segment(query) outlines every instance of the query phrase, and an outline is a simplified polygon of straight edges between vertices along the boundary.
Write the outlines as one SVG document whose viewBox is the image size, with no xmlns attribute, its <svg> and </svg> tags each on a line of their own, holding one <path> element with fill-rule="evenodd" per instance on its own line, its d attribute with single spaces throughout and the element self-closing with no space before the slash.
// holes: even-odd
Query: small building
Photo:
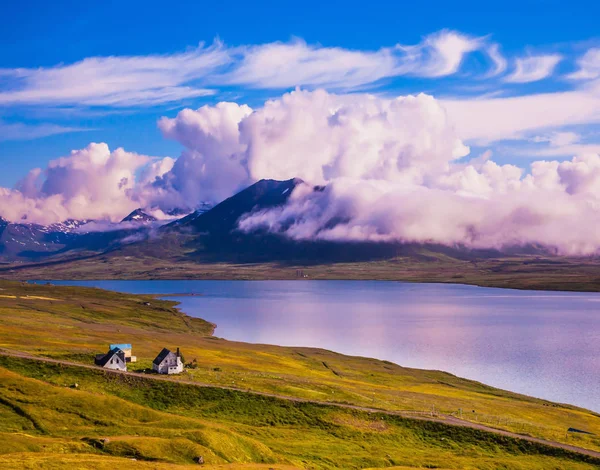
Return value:
<svg viewBox="0 0 600 470">
<path fill-rule="evenodd" d="M 153 362 L 153 370 L 161 374 L 175 374 L 183 372 L 183 365 L 179 348 L 178 347 L 176 353 L 173 352 L 165 348 L 164 348 L 155 359 Z"/>
<path fill-rule="evenodd" d="M 126 371 L 127 367 L 126 359 L 124 351 L 118 348 L 114 348 L 109 350 L 107 354 L 100 354 L 96 356 L 95 360 L 95 364 L 104 368 L 115 370 Z"/>
<path fill-rule="evenodd" d="M 118 349 L 122 350 L 125 354 L 126 363 L 127 362 L 136 362 L 137 358 L 135 358 L 137 357 L 132 355 L 132 345 L 130 344 L 112 344 L 109 346 L 111 351 L 113 349 Z"/>
</svg>

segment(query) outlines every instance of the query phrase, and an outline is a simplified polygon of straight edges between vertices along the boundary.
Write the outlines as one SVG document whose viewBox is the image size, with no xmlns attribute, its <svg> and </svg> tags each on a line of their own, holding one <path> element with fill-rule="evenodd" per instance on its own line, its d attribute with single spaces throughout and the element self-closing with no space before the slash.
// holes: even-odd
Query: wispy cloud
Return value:
<svg viewBox="0 0 600 470">
<path fill-rule="evenodd" d="M 60 134 L 75 132 L 82 132 L 92 130 L 92 129 L 87 128 L 64 126 L 48 123 L 36 124 L 14 123 L 8 123 L 0 120 L 0 141 L 19 140 L 30 140 Z"/>
<path fill-rule="evenodd" d="M 487 54 L 492 61 L 494 65 L 493 69 L 491 69 L 487 76 L 488 78 L 502 74 L 506 70 L 507 66 L 507 61 L 505 57 L 501 54 L 499 44 L 492 44 L 486 50 Z"/>
<path fill-rule="evenodd" d="M 545 55 L 533 56 L 515 59 L 515 70 L 509 75 L 505 79 L 506 82 L 515 83 L 528 83 L 538 81 L 547 78 L 552 75 L 555 68 L 562 59 L 563 57 L 558 54 Z"/>
<path fill-rule="evenodd" d="M 580 135 L 574 132 L 568 131 L 556 131 L 547 135 L 535 136 L 532 139 L 532 141 L 538 143 L 543 142 L 548 144 L 553 147 L 561 147 L 573 144 L 577 142 L 581 139 Z"/>
<path fill-rule="evenodd" d="M 405 45 L 399 44 L 374 51 L 361 51 L 310 45 L 301 40 L 296 40 L 289 43 L 275 43 L 238 49 L 238 62 L 234 69 L 217 80 L 226 83 L 261 88 L 279 89 L 300 86 L 325 87 L 336 89 L 349 89 L 374 84 L 383 79 L 402 76 L 436 78 L 448 76 L 458 72 L 464 59 L 469 53 L 478 51 L 490 56 L 491 61 L 497 64 L 501 59 L 497 49 L 485 38 L 472 37 L 453 31 L 445 30 L 425 37 L 418 45 Z"/>
<path fill-rule="evenodd" d="M 91 57 L 72 64 L 43 68 L 0 69 L 0 105 L 97 106 L 117 108 L 166 104 L 213 94 L 224 85 L 244 86 L 261 89 L 284 89 L 298 86 L 331 88 L 339 90 L 370 86 L 386 78 L 403 76 L 436 78 L 451 75 L 458 72 L 466 56 L 477 51 L 487 56 L 494 65 L 493 73 L 500 73 L 506 67 L 497 47 L 486 38 L 469 36 L 455 31 L 444 30 L 426 37 L 416 45 L 398 44 L 372 51 L 310 45 L 300 39 L 284 42 L 229 47 L 218 41 L 208 47 L 201 45 L 185 52 L 166 55 Z"/>
<path fill-rule="evenodd" d="M 572 79 L 582 80 L 600 78 L 600 48 L 591 48 L 582 57 L 577 60 L 577 62 L 579 69 L 575 72 L 567 76 Z"/>
<path fill-rule="evenodd" d="M 420 45 L 408 47 L 396 46 L 401 50 L 408 52 L 408 60 L 399 64 L 398 70 L 426 77 L 441 77 L 457 73 L 466 55 L 472 52 L 479 50 L 485 53 L 489 51 L 487 42 L 485 38 L 478 38 L 469 36 L 452 31 L 444 31 L 426 37 Z"/>
<path fill-rule="evenodd" d="M 212 90 L 188 85 L 193 81 L 206 76 L 217 68 L 230 62 L 229 53 L 219 42 L 209 47 L 200 46 L 187 52 L 170 55 L 107 57 L 93 57 L 68 65 L 59 65 L 48 68 L 24 69 L 0 69 L 1 85 L 3 89 L 0 93 L 0 105 L 27 105 L 36 104 L 60 106 L 65 105 L 106 106 L 116 107 L 135 106 L 145 106 L 177 101 L 187 98 L 213 94 Z"/>
<path fill-rule="evenodd" d="M 565 126 L 600 123 L 600 91 L 591 86 L 583 90 L 549 93 L 541 93 L 521 96 L 480 99 L 464 99 L 442 100 L 443 104 L 455 122 L 460 136 L 470 142 L 485 145 L 495 141 L 510 139 L 523 139 L 527 134 L 549 129 L 559 129 Z"/>
</svg>

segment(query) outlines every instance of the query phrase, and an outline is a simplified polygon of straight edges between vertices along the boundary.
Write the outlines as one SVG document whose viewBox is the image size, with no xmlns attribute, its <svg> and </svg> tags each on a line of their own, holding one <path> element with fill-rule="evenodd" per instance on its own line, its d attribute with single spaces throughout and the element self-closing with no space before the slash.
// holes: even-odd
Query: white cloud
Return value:
<svg viewBox="0 0 600 470">
<path fill-rule="evenodd" d="M 587 51 L 577 62 L 579 70 L 569 75 L 568 78 L 579 80 L 586 80 L 600 78 L 600 48 L 592 48 Z"/>
<path fill-rule="evenodd" d="M 488 46 L 484 38 L 475 38 L 452 31 L 447 30 L 426 37 L 422 44 L 415 46 L 408 47 L 402 46 L 397 47 L 408 52 L 409 59 L 408 64 L 419 64 L 417 74 L 421 76 L 432 77 L 438 77 L 450 75 L 458 71 L 465 56 L 469 53 L 478 50 L 488 51 Z M 400 69 L 407 66 L 404 64 L 400 64 Z"/>
<path fill-rule="evenodd" d="M 0 76 L 4 77 L 3 83 L 10 85 L 0 92 L 0 105 L 40 104 L 53 106 L 59 105 L 110 106 L 116 107 L 152 105 L 212 94 L 213 91 L 185 84 L 203 77 L 230 62 L 229 53 L 219 42 L 209 47 L 200 46 L 187 52 L 169 55 L 93 57 L 68 65 L 59 65 L 49 68 L 21 69 L 1 69 Z"/>
<path fill-rule="evenodd" d="M 0 69 L 0 105 L 9 106 L 26 105 L 104 107 L 116 108 L 160 105 L 214 94 L 223 85 L 239 85 L 265 89 L 292 88 L 296 86 L 321 87 L 347 89 L 374 85 L 382 79 L 401 76 L 441 77 L 457 73 L 466 55 L 476 51 L 489 55 L 497 71 L 501 62 L 497 47 L 485 38 L 477 38 L 453 31 L 445 30 L 425 37 L 418 45 L 396 45 L 372 51 L 310 45 L 299 39 L 286 43 L 280 42 L 229 47 L 217 41 L 210 47 L 199 46 L 184 52 L 166 55 L 91 57 L 72 64 L 35 68 Z"/>
<path fill-rule="evenodd" d="M 456 73 L 466 55 L 477 50 L 485 54 L 493 54 L 492 61 L 496 62 L 500 55 L 486 39 L 472 37 L 453 31 L 445 30 L 425 37 L 418 45 L 397 45 L 373 51 L 350 50 L 341 48 L 310 45 L 301 40 L 296 40 L 289 43 L 275 43 L 236 49 L 240 63 L 230 72 L 217 78 L 217 82 L 250 86 L 256 88 L 291 88 L 297 86 L 325 87 L 334 88 L 353 88 L 375 83 L 381 79 L 407 75 L 423 77 L 442 77 Z"/>
<path fill-rule="evenodd" d="M 498 44 L 491 44 L 486 50 L 489 57 L 492 61 L 495 67 L 488 73 L 487 77 L 491 77 L 496 76 L 502 74 L 506 70 L 507 66 L 507 61 L 504 57 L 500 52 L 500 48 Z"/>
<path fill-rule="evenodd" d="M 325 183 L 340 174 L 356 178 L 388 178 L 400 182 L 418 182 L 430 175 L 444 170 L 449 162 L 466 154 L 468 150 L 453 133 L 444 111 L 431 97 L 424 95 L 404 97 L 393 100 L 383 100 L 366 95 L 343 96 L 333 95 L 321 90 L 310 92 L 297 90 L 278 99 L 269 101 L 262 108 L 255 110 L 232 103 L 220 103 L 213 107 L 205 106 L 197 110 L 183 110 L 173 119 L 163 118 L 159 124 L 165 136 L 180 141 L 186 148 L 169 173 L 165 174 L 157 184 L 161 193 L 159 199 L 165 203 L 194 206 L 204 201 L 218 201 L 244 186 L 261 178 L 286 179 L 298 177 L 316 183 Z"/>
<path fill-rule="evenodd" d="M 549 143 L 553 147 L 561 147 L 575 143 L 579 141 L 581 137 L 580 135 L 574 132 L 568 131 L 556 131 L 546 135 L 534 136 L 531 140 L 537 143 L 541 142 L 545 142 Z"/>
<path fill-rule="evenodd" d="M 600 154 L 600 144 L 579 144 L 575 143 L 573 144 L 568 144 L 560 146 L 550 146 L 545 148 L 533 149 L 528 150 L 528 154 L 531 158 L 542 157 L 567 157 L 575 155 L 579 156 L 591 154 Z"/>
<path fill-rule="evenodd" d="M 551 76 L 555 68 L 563 58 L 560 54 L 549 54 L 547 55 L 532 56 L 523 58 L 519 58 L 515 60 L 515 70 L 503 79 L 507 82 L 514 83 L 527 83 L 541 80 Z"/>
<path fill-rule="evenodd" d="M 563 254 L 596 254 L 600 248 L 596 234 L 586 228 L 600 223 L 598 208 L 600 192 L 600 155 L 590 155 L 587 160 L 575 160 L 561 164 L 554 162 L 535 162 L 532 175 L 522 178 L 522 170 L 511 166 L 499 166 L 490 161 L 479 169 L 469 166 L 455 173 L 451 169 L 446 177 L 428 185 L 400 185 L 384 180 L 335 178 L 323 192 L 313 192 L 308 186 L 295 191 L 287 206 L 249 215 L 239 223 L 242 230 L 265 228 L 299 240 L 311 239 L 357 241 L 391 241 L 461 245 L 473 248 L 503 248 L 508 246 L 541 245 Z"/>
<path fill-rule="evenodd" d="M 89 131 L 91 129 L 69 126 L 63 126 L 49 123 L 35 124 L 28 124 L 17 122 L 11 123 L 0 120 L 0 141 L 21 140 L 30 140 L 65 133 Z"/>
<path fill-rule="evenodd" d="M 239 65 L 219 79 L 228 84 L 245 85 L 257 88 L 288 88 L 298 85 L 340 87 L 353 87 L 375 82 L 383 78 L 395 76 L 396 59 L 391 49 L 385 48 L 378 51 L 354 51 L 341 48 L 328 48 L 310 45 L 299 39 L 289 43 L 275 43 L 245 48 L 241 55 Z"/>
<path fill-rule="evenodd" d="M 180 159 L 162 181 L 168 183 L 175 177 L 181 188 L 196 181 L 206 182 L 203 197 L 208 197 L 216 191 L 209 176 L 213 172 L 232 189 L 262 178 L 286 179 L 300 176 L 310 184 L 298 187 L 287 206 L 250 215 L 240 222 L 240 229 L 266 228 L 299 239 L 429 242 L 485 248 L 501 248 L 509 245 L 542 244 L 561 253 L 586 254 L 597 252 L 600 248 L 597 237 L 583 228 L 600 222 L 600 156 L 595 154 L 574 158 L 567 163 L 540 161 L 532 163 L 531 174 L 514 165 L 500 165 L 486 157 L 464 163 L 456 160 L 468 152 L 447 115 L 437 101 L 427 95 L 411 96 L 389 100 L 366 95 L 339 96 L 320 91 L 295 91 L 254 110 L 243 109 L 231 103 L 182 112 L 176 118 L 163 120 L 161 126 L 168 135 L 181 141 L 187 147 Z M 548 134 L 547 140 L 557 145 L 576 142 L 576 135 Z M 312 191 L 312 184 L 328 184 L 324 192 Z M 180 188 L 166 184 L 162 189 L 178 192 Z M 564 234 L 564 226 L 574 227 Z"/>
<path fill-rule="evenodd" d="M 581 124 L 600 123 L 600 91 L 590 87 L 583 90 L 565 92 L 545 93 L 511 97 L 476 99 L 455 99 L 441 100 L 456 125 L 458 133 L 465 140 L 484 144 L 505 139 L 523 139 L 528 134 L 532 132 Z"/>
<path fill-rule="evenodd" d="M 564 254 L 588 254 L 600 252 L 600 240 L 591 228 L 600 223 L 600 153 L 583 154 L 564 162 L 539 160 L 532 163 L 530 172 L 514 165 L 501 165 L 491 159 L 489 153 L 465 162 L 469 150 L 460 138 L 463 127 L 453 125 L 456 109 L 425 94 L 388 99 L 366 95 L 334 95 L 321 90 L 312 92 L 297 90 L 254 109 L 230 102 L 179 112 L 175 118 L 163 118 L 159 125 L 165 136 L 181 142 L 186 149 L 176 161 L 169 158 L 155 159 L 118 149 L 111 152 L 106 144 L 94 144 L 50 163 L 46 170 L 35 169 L 14 190 L 0 189 L 0 215 L 15 221 L 26 215 L 31 221 L 55 221 L 69 217 L 117 220 L 138 206 L 165 210 L 185 204 L 190 208 L 204 201 L 218 201 L 260 178 L 286 179 L 300 176 L 309 183 L 295 190 L 287 206 L 250 215 L 240 222 L 241 229 L 267 228 L 297 239 L 429 242 L 483 248 L 500 248 L 510 245 L 541 244 Z M 522 102 L 520 97 L 486 103 L 482 109 L 500 125 L 500 135 L 509 135 L 536 127 L 533 114 L 520 120 L 525 109 L 538 103 Z M 579 135 L 568 131 L 539 132 L 537 142 L 554 149 L 579 145 Z M 493 114 L 511 102 L 514 122 L 507 126 L 509 112 Z M 564 105 L 578 96 L 569 93 L 552 97 Z M 481 127 L 470 136 L 489 135 L 490 127 Z M 327 184 L 325 191 L 312 191 L 313 184 Z M 541 124 L 554 123 L 555 115 Z M 577 104 L 591 100 L 587 94 Z M 484 114 L 468 118 L 484 120 Z"/>
<path fill-rule="evenodd" d="M 174 164 L 172 169 L 156 181 L 146 197 L 152 203 L 166 210 L 178 207 L 193 209 L 203 202 L 215 202 L 225 198 L 250 181 L 247 170 L 244 165 L 243 145 L 240 141 L 239 123 L 253 111 L 247 106 L 223 102 L 213 106 L 204 106 L 196 110 L 187 109 L 180 111 L 175 119 L 162 118 L 159 122 L 159 127 L 165 137 L 179 141 L 186 149 Z"/>
<path fill-rule="evenodd" d="M 17 221 L 23 219 L 31 222 L 48 223 L 62 221 L 70 218 L 79 219 L 98 219 L 119 220 L 140 205 L 140 201 L 134 198 L 133 191 L 136 185 L 136 173 L 154 159 L 150 157 L 129 152 L 119 148 L 111 152 L 105 143 L 91 143 L 84 149 L 72 151 L 70 155 L 51 161 L 45 170 L 33 169 L 14 189 L 0 188 L 0 215 L 9 220 Z"/>
</svg>

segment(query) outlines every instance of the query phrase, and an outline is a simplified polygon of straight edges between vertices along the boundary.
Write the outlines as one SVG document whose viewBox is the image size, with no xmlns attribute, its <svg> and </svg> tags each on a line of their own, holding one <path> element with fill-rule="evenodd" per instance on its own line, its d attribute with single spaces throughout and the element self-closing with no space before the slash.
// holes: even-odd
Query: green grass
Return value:
<svg viewBox="0 0 600 470">
<path fill-rule="evenodd" d="M 102 371 L 40 363 L 32 360 L 0 357 L 0 390 L 3 400 L 22 410 L 17 414 L 10 406 L 2 405 L 4 432 L 11 436 L 0 441 L 0 465 L 12 455 L 25 452 L 83 454 L 136 459 L 140 461 L 191 465 L 195 456 L 202 455 L 208 464 L 245 463 L 281 464 L 303 468 L 354 468 L 399 466 L 437 468 L 591 468 L 600 461 L 556 449 L 466 428 L 455 428 L 447 425 L 305 403 L 299 403 L 219 389 L 197 387 L 180 383 L 106 374 Z M 64 384 L 79 383 L 79 389 L 72 389 Z"/>
<path fill-rule="evenodd" d="M 0 467 L 11 468 L 34 452 L 52 469 L 50 455 L 96 455 L 108 468 L 115 459 L 137 458 L 136 464 L 189 465 L 197 453 L 213 464 L 287 465 L 303 468 L 350 468 L 430 465 L 434 468 L 498 468 L 498 461 L 507 468 L 593 468 L 570 454 L 469 429 L 276 399 L 211 387 L 197 387 L 177 382 L 186 380 L 330 402 L 348 403 L 388 410 L 430 410 L 432 405 L 446 414 L 461 409 L 477 410 L 472 419 L 502 428 L 592 449 L 600 449 L 600 416 L 589 411 L 503 391 L 442 372 L 404 368 L 385 361 L 343 355 L 312 348 L 292 348 L 231 342 L 210 336 L 214 326 L 202 320 L 189 318 L 176 309 L 174 302 L 95 289 L 0 283 L 0 348 L 90 364 L 95 353 L 103 352 L 111 342 L 131 342 L 139 361 L 134 367 L 146 368 L 162 347 L 181 347 L 188 361 L 195 359 L 198 367 L 171 381 L 159 381 L 23 359 L 0 357 L 0 432 L 9 434 L 0 446 Z M 588 430 L 597 434 L 568 436 L 564 433 L 568 427 Z M 110 437 L 106 446 L 97 440 Z"/>
</svg>

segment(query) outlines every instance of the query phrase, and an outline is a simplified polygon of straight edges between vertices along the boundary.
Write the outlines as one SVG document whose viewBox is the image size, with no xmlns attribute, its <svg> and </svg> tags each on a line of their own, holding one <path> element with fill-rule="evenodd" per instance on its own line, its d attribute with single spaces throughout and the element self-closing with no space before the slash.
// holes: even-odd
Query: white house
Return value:
<svg viewBox="0 0 600 470">
<path fill-rule="evenodd" d="M 101 354 L 96 356 L 95 360 L 95 364 L 108 369 L 126 371 L 127 369 L 125 354 L 120 348 L 114 348 L 109 350 L 107 354 Z"/>
<path fill-rule="evenodd" d="M 127 343 L 128 344 L 112 344 L 109 346 L 110 350 L 117 349 L 119 349 L 123 351 L 125 355 L 125 358 L 126 362 L 136 362 L 137 358 L 135 358 L 137 357 L 132 355 L 132 345 Z"/>
<path fill-rule="evenodd" d="M 163 349 L 155 359 L 153 362 L 153 370 L 161 374 L 175 374 L 183 372 L 183 364 L 180 353 L 179 349 L 178 347 L 176 353 L 172 352 L 164 347 Z"/>
</svg>

